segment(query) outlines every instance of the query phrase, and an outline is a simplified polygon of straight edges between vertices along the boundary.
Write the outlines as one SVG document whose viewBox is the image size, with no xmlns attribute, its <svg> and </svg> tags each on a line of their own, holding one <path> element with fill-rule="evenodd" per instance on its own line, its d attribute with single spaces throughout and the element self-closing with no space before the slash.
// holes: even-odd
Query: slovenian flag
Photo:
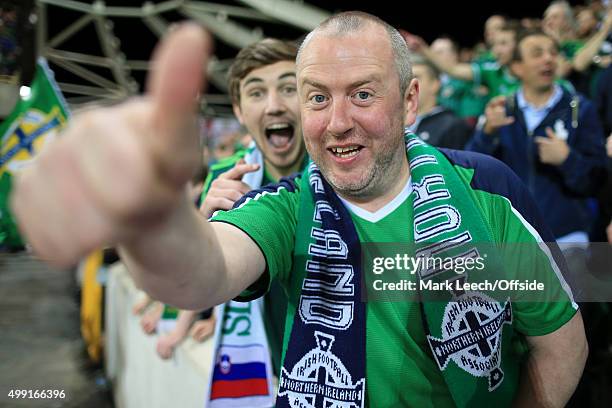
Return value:
<svg viewBox="0 0 612 408">
<path fill-rule="evenodd" d="M 267 351 L 263 345 L 255 344 L 256 345 L 234 346 L 222 346 L 218 351 L 213 374 L 210 399 L 212 401 L 220 399 L 233 398 L 242 398 L 248 396 L 267 396 L 269 393 L 266 362 L 269 357 L 266 355 Z"/>
<path fill-rule="evenodd" d="M 215 339 L 214 352 L 211 356 L 209 383 L 205 408 L 272 408 L 275 404 L 276 391 L 272 383 L 273 375 L 270 354 L 262 316 L 262 298 L 246 303 L 232 301 L 218 305 L 215 309 L 217 320 L 215 330 Z M 249 322 L 246 327 L 243 322 Z"/>
</svg>

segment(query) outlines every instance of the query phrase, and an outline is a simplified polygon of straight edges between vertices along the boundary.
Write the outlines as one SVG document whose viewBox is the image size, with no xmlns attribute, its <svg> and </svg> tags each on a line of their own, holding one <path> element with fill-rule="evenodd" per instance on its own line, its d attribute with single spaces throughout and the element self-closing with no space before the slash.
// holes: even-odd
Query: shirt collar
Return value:
<svg viewBox="0 0 612 408">
<path fill-rule="evenodd" d="M 518 90 L 517 97 L 517 101 L 518 105 L 521 110 L 529 109 L 535 111 L 547 111 L 553 108 L 559 101 L 562 98 L 563 92 L 561 88 L 558 84 L 554 84 L 554 89 L 553 93 L 549 99 L 544 105 L 540 107 L 536 107 L 532 105 L 525 99 L 524 92 L 522 87 Z"/>
</svg>

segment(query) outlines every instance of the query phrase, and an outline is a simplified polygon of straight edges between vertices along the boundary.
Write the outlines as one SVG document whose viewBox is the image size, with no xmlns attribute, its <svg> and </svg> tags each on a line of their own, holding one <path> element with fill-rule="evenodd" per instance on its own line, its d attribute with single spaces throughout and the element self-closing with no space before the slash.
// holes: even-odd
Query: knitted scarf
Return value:
<svg viewBox="0 0 612 408">
<path fill-rule="evenodd" d="M 214 337 L 214 353 L 211 367 L 209 391 L 206 406 L 210 408 L 242 407 L 257 408 L 268 408 L 274 406 L 274 389 L 272 383 L 272 366 L 269 345 L 263 319 L 263 297 L 249 302 L 230 301 L 215 308 L 217 319 Z M 242 181 L 255 189 L 261 187 L 264 171 L 263 155 L 253 143 L 244 158 L 246 164 L 259 164 L 259 170 L 244 175 Z"/>
<path fill-rule="evenodd" d="M 362 299 L 364 273 L 359 239 L 350 215 L 314 163 L 304 172 L 298 216 L 293 274 L 305 274 L 303 281 L 299 282 L 301 293 L 293 321 L 279 381 L 277 407 L 363 407 L 365 403 L 366 367 L 366 306 Z M 510 404 L 517 387 L 520 361 L 512 356 L 512 310 L 509 299 L 496 299 L 479 292 L 449 291 L 444 301 L 432 301 L 425 298 L 420 302 L 424 327 L 432 354 L 458 406 L 477 405 Z M 405 138 L 413 189 L 414 236 L 417 256 L 458 257 L 479 257 L 477 247 L 464 250 L 472 243 L 493 243 L 492 233 L 481 212 L 467 191 L 470 180 L 463 179 L 444 155 L 412 134 L 407 134 Z M 483 281 L 492 268 L 501 268 L 493 253 L 488 255 L 486 270 L 458 275 L 452 271 L 418 270 L 419 279 L 441 282 L 449 279 L 448 273 L 467 282 Z"/>
</svg>

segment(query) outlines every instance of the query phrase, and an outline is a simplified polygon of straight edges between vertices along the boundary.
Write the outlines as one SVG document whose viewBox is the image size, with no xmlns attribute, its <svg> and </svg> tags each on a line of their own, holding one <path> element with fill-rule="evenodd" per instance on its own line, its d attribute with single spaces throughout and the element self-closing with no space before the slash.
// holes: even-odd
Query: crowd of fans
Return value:
<svg viewBox="0 0 612 408">
<path fill-rule="evenodd" d="M 612 151 L 612 108 L 610 79 L 612 74 L 612 10 L 595 1 L 586 6 L 571 7 L 567 1 L 552 1 L 540 19 L 513 20 L 501 15 L 489 16 L 484 27 L 484 43 L 477 46 L 470 61 L 463 59 L 455 41 L 447 36 L 437 38 L 429 45 L 415 33 L 402 32 L 414 55 L 415 72 L 421 83 L 421 103 L 418 122 L 410 129 L 437 147 L 464 148 L 494 155 L 510 166 L 527 183 L 538 202 L 551 207 L 541 209 L 543 213 L 559 212 L 559 218 L 550 220 L 557 239 L 584 242 L 612 241 L 611 206 L 609 182 L 610 158 Z M 525 55 L 522 40 L 527 36 L 537 34 L 549 38 L 554 46 L 549 59 L 534 61 L 533 67 L 521 68 L 532 55 Z M 543 88 L 539 76 L 554 76 L 554 85 L 546 96 L 552 97 L 552 90 L 558 90 L 556 101 L 546 98 L 525 108 L 530 103 L 523 103 L 526 88 L 538 93 Z M 497 131 L 506 131 L 508 125 L 530 139 L 525 146 L 520 146 L 521 135 L 504 145 L 504 138 L 498 139 Z M 485 129 L 495 134 L 483 138 L 483 125 L 494 120 L 495 115 L 503 115 L 509 122 L 500 122 L 495 129 L 490 126 Z M 556 148 L 567 151 L 552 163 L 543 157 L 543 150 L 551 151 Z M 568 114 L 572 123 L 568 129 L 554 128 L 557 119 L 565 120 Z M 561 93 L 569 98 L 564 112 L 557 112 L 557 104 Z M 555 139 L 543 140 L 536 137 L 547 136 L 546 127 L 561 131 Z M 550 181 L 551 190 L 533 180 L 539 175 Z M 561 196 L 577 205 L 562 211 Z M 564 226 L 576 217 L 582 219 L 581 224 L 568 229 Z M 462 119 L 472 128 L 469 132 L 456 118 Z M 551 119 L 541 130 L 537 126 Z M 564 140 L 551 146 L 548 141 Z M 580 230 L 581 236 L 567 235 Z M 541 52 L 539 46 L 532 52 Z M 526 78 L 532 72 L 535 78 Z M 587 114 L 581 122 L 578 117 Z"/>
<path fill-rule="evenodd" d="M 573 272 L 569 278 L 583 300 L 588 300 L 588 294 L 580 293 L 581 273 L 597 273 L 605 278 L 607 261 L 595 266 L 589 263 L 591 242 L 612 242 L 612 9 L 597 1 L 574 7 L 564 0 L 551 2 L 540 19 L 527 18 L 514 20 L 502 15 L 491 15 L 484 26 L 484 41 L 471 49 L 460 49 L 454 39 L 445 35 L 428 44 L 416 34 L 400 30 L 413 54 L 413 73 L 420 83 L 418 120 L 409 129 L 431 144 L 441 148 L 464 149 L 492 155 L 504 161 L 527 185 L 566 256 Z M 142 328 L 147 333 L 161 330 L 157 351 L 161 358 L 170 358 L 174 347 L 191 331 L 192 337 L 201 340 L 212 334 L 215 319 L 209 312 L 185 314 L 181 319 L 181 313 L 147 298 L 134 307 L 134 314 L 142 314 Z M 592 352 L 599 361 L 608 361 L 612 351 L 612 337 L 609 327 L 609 315 L 606 304 L 585 304 L 583 312 Z M 204 162 L 214 163 L 248 146 L 250 136 L 231 132 L 211 142 Z M 165 329 L 159 322 L 174 314 L 179 316 L 173 328 Z M 589 370 L 598 364 L 589 364 L 585 376 L 589 377 Z M 203 173 L 195 184 L 204 180 Z"/>
<path fill-rule="evenodd" d="M 435 147 L 474 151 L 495 156 L 511 168 L 526 184 L 567 259 L 573 276 L 568 277 L 580 300 L 593 360 L 587 367 L 585 375 L 587 382 L 600 375 L 600 366 L 612 362 L 612 320 L 606 303 L 588 303 L 588 293 L 580 293 L 582 276 L 593 273 L 604 279 L 610 279 L 610 250 L 596 263 L 591 262 L 592 243 L 612 242 L 612 6 L 605 7 L 600 0 L 573 7 L 565 0 L 555 0 L 547 7 L 541 19 L 527 18 L 515 20 L 502 15 L 490 15 L 484 26 L 484 41 L 471 48 L 460 48 L 454 38 L 446 35 L 438 37 L 429 44 L 415 33 L 400 30 L 412 52 L 413 74 L 420 81 L 418 120 L 407 129 Z M 213 334 L 217 318 L 211 310 L 196 312 L 178 310 L 146 296 L 133 306 L 133 313 L 140 318 L 142 330 L 149 335 L 157 334 L 157 354 L 164 359 L 171 358 L 174 350 L 187 335 L 200 342 Z M 194 203 L 200 207 L 209 167 L 248 149 L 253 140 L 249 134 L 232 130 L 208 140 L 203 152 L 203 167 L 192 179 Z M 12 75 L 17 68 L 16 11 L 0 7 L 0 75 Z M 581 392 L 592 394 L 587 388 L 579 388 L 578 397 Z"/>
<path fill-rule="evenodd" d="M 415 33 L 401 32 L 413 53 L 414 73 L 421 85 L 417 122 L 409 128 L 423 139 L 439 147 L 464 149 L 495 156 L 506 164 L 525 182 L 566 258 L 572 275 L 568 279 L 581 306 L 591 350 L 590 360 L 575 399 L 590 398 L 595 383 L 606 383 L 612 349 L 609 304 L 594 302 L 585 283 L 591 275 L 605 280 L 610 279 L 610 245 L 612 238 L 612 9 L 598 1 L 573 7 L 565 0 L 550 2 L 540 19 L 513 20 L 502 15 L 489 16 L 484 27 L 484 42 L 470 51 L 461 51 L 453 39 L 443 35 L 428 44 Z"/>
</svg>

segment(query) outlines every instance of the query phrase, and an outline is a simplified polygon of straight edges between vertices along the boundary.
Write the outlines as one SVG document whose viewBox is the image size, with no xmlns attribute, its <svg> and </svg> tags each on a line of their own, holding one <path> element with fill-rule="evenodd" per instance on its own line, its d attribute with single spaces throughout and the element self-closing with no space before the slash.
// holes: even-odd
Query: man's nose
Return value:
<svg viewBox="0 0 612 408">
<path fill-rule="evenodd" d="M 551 52 L 544 52 L 543 57 L 544 55 L 544 61 L 547 62 L 552 61 L 556 61 L 557 57 L 558 56 Z"/>
<path fill-rule="evenodd" d="M 269 115 L 274 115 L 272 116 L 279 115 L 285 113 L 287 109 L 282 97 L 276 91 L 272 91 L 268 93 L 267 100 L 266 109 L 265 113 Z"/>
<path fill-rule="evenodd" d="M 332 101 L 331 117 L 328 126 L 328 132 L 333 134 L 339 136 L 343 135 L 349 131 L 353 128 L 353 122 L 352 118 L 350 114 L 350 109 L 349 102 L 344 98 L 343 98 Z"/>
</svg>

